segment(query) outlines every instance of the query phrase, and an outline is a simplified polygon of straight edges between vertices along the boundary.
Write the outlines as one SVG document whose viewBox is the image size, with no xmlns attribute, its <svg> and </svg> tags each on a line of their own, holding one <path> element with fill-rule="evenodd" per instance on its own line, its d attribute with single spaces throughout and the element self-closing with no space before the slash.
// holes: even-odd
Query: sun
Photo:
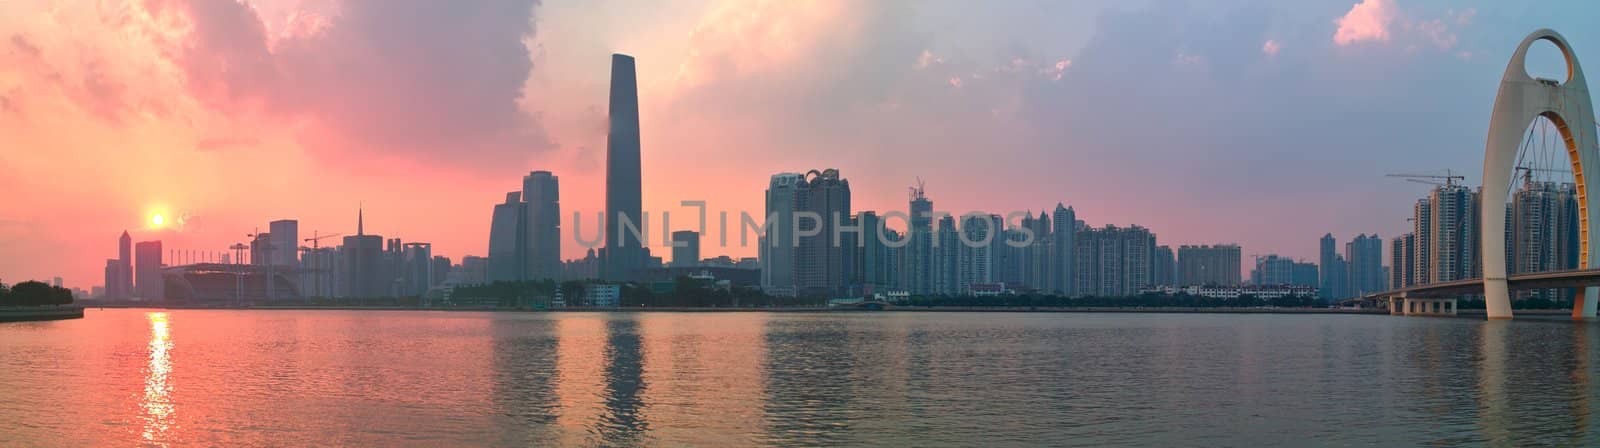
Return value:
<svg viewBox="0 0 1600 448">
<path fill-rule="evenodd" d="M 160 213 L 153 213 L 150 218 L 150 223 L 153 228 L 159 228 L 164 226 L 166 222 L 166 218 Z"/>
</svg>

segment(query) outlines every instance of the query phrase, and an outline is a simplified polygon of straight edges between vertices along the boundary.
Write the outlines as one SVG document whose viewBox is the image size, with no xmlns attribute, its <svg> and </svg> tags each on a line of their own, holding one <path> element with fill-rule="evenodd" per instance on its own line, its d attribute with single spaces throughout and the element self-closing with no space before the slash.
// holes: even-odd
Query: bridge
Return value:
<svg viewBox="0 0 1600 448">
<path fill-rule="evenodd" d="M 1424 284 L 1370 294 L 1345 300 L 1346 304 L 1352 303 L 1387 304 L 1392 314 L 1415 315 L 1455 315 L 1455 297 L 1485 294 L 1485 281 L 1481 278 L 1452 281 Z M 1600 269 L 1574 269 L 1510 275 L 1506 279 L 1508 290 L 1525 290 L 1600 287 Z M 1573 316 L 1578 319 L 1593 317 L 1592 313 L 1586 316 L 1581 314 L 1582 308 L 1576 306 Z"/>
<path fill-rule="evenodd" d="M 1455 299 L 1438 297 L 1480 293 L 1484 296 L 1488 319 L 1511 319 L 1510 290 L 1576 287 L 1573 314 L 1574 319 L 1593 319 L 1596 315 L 1596 303 L 1600 301 L 1600 264 L 1595 256 L 1600 253 L 1600 238 L 1593 237 L 1600 229 L 1597 209 L 1589 204 L 1589 198 L 1600 192 L 1600 184 L 1586 182 L 1600 172 L 1600 142 L 1587 82 L 1573 50 L 1564 37 L 1548 28 L 1531 33 L 1518 45 L 1502 77 L 1489 125 L 1484 158 L 1478 235 L 1481 249 L 1476 252 L 1482 267 L 1482 278 L 1424 284 L 1369 295 L 1360 299 L 1387 300 L 1393 314 L 1455 314 Z M 1526 128 L 1542 119 L 1551 122 L 1560 135 L 1561 157 L 1571 168 L 1578 210 L 1578 270 L 1508 275 L 1505 239 L 1507 231 L 1507 214 L 1502 206 L 1509 195 Z M 1530 46 L 1541 41 L 1549 42 L 1559 49 L 1566 62 L 1567 75 L 1565 80 L 1540 79 L 1529 75 L 1525 66 Z"/>
</svg>

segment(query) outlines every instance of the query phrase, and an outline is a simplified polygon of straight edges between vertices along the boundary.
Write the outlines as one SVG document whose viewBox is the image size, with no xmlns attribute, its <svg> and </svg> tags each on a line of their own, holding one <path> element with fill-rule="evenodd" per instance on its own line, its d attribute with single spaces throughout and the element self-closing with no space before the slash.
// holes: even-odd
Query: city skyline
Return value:
<svg viewBox="0 0 1600 448">
<path fill-rule="evenodd" d="M 495 26 L 516 38 L 533 35 L 548 63 L 508 68 L 513 88 L 475 96 L 441 87 L 399 89 L 368 104 L 395 109 L 363 123 L 316 115 L 303 104 L 254 104 L 284 94 L 267 80 L 231 79 L 186 62 L 233 59 L 232 49 L 200 44 L 182 61 L 149 56 L 140 64 L 108 54 L 105 34 L 63 35 L 62 30 L 100 19 L 58 10 L 51 21 L 15 23 L 23 14 L 0 15 L 12 32 L 0 54 L 9 67 L 0 79 L 0 130 L 26 147 L 56 148 L 44 154 L 0 154 L 0 164 L 23 175 L 0 182 L 13 208 L 0 215 L 0 247 L 31 258 L 0 260 L 0 279 L 65 277 L 69 287 L 97 285 L 114 248 L 107 237 L 128 228 L 138 241 L 163 240 L 167 248 L 221 251 L 269 219 L 297 219 L 300 235 L 351 233 L 349 212 L 365 200 L 376 233 L 433 241 L 435 255 L 486 256 L 491 205 L 505 189 L 503 179 L 546 168 L 568 183 L 565 211 L 600 212 L 604 134 L 582 124 L 605 115 L 605 57 L 616 50 L 639 56 L 644 210 L 681 210 L 676 201 L 706 199 L 713 209 L 760 211 L 758 191 L 771 173 L 824 165 L 857 174 L 855 210 L 902 210 L 904 188 L 923 176 L 932 197 L 952 210 L 1017 211 L 1065 201 L 1095 224 L 1142 225 L 1161 235 L 1163 245 L 1237 243 L 1249 251 L 1315 259 L 1315 235 L 1403 235 L 1410 210 L 1392 203 L 1424 193 L 1414 186 L 1380 178 L 1386 172 L 1454 168 L 1475 177 L 1493 84 L 1510 44 L 1537 24 L 1565 30 L 1583 59 L 1596 60 L 1594 40 L 1575 17 L 1488 3 L 1443 5 L 1437 2 L 1371 1 L 1266 9 L 1236 5 L 1175 8 L 1135 5 L 1124 11 L 1100 5 L 1055 6 L 1084 26 L 1047 48 L 996 51 L 993 42 L 968 47 L 936 38 L 849 56 L 896 67 L 900 88 L 869 92 L 851 105 L 900 105 L 899 113 L 866 113 L 829 96 L 816 100 L 855 119 L 880 119 L 884 134 L 865 134 L 849 123 L 775 114 L 770 109 L 807 103 L 752 79 L 807 56 L 729 45 L 749 29 L 729 25 L 741 13 L 766 21 L 800 20 L 806 31 L 869 20 L 923 27 L 891 14 L 898 5 L 819 5 L 809 19 L 796 19 L 780 4 L 693 8 L 662 18 L 666 30 L 697 38 L 656 45 L 620 36 L 627 18 L 610 18 L 585 38 L 569 34 L 584 13 L 567 4 L 507 7 L 528 23 L 493 21 L 489 12 L 452 11 L 426 26 Z M 996 109 L 1018 91 L 1057 101 L 1096 99 L 1080 89 L 1103 82 L 1107 71 L 1151 64 L 1197 93 L 1198 103 L 1165 104 L 1187 112 L 1241 113 L 1227 119 L 1240 149 L 1219 150 L 1218 136 L 1169 140 L 1046 138 L 1035 124 L 1044 117 L 1082 131 L 1103 118 L 1031 103 Z M 1284 86 L 1313 81 L 1347 94 L 1350 104 L 1303 96 L 1304 107 L 1390 116 L 1408 107 L 1445 111 L 1440 125 L 1355 122 L 1352 129 L 1304 129 L 1319 138 L 1285 140 L 1252 124 L 1248 108 L 1204 107 L 1215 91 L 1247 80 Z M 179 42 L 215 43 L 219 33 L 257 31 L 276 73 L 297 76 L 295 63 L 325 55 L 297 53 L 296 41 L 335 43 L 361 30 L 336 19 L 381 13 L 357 6 L 341 11 L 307 11 L 305 23 L 290 23 L 293 6 L 263 2 L 245 15 L 261 25 L 173 34 Z M 434 116 L 397 106 L 418 98 L 461 98 L 441 111 L 468 115 L 513 110 L 465 127 L 423 129 L 477 143 L 459 152 L 451 142 L 416 140 L 401 125 Z M 1157 39 L 1115 43 L 1118 25 L 1135 20 L 1216 25 L 1260 18 L 1249 33 L 1225 34 L 1217 49 L 1194 45 L 1199 36 L 1172 31 Z M 786 90 L 812 94 L 879 81 L 861 72 L 809 72 Z M 1443 79 L 1450 89 L 1422 92 L 1407 106 L 1378 103 L 1409 80 Z M 215 11 L 172 3 L 150 16 L 215 24 L 225 19 Z M 660 46 L 687 45 L 736 61 L 766 61 L 777 65 L 723 66 Z M 1297 203 L 1292 223 L 1239 218 L 1244 211 Z M 717 101 L 707 93 L 733 87 L 757 100 L 779 99 L 769 108 Z M 1382 83 L 1364 72 L 1307 62 L 1320 54 L 1344 64 L 1393 67 Z M 1008 37 L 1028 44 L 1051 41 L 1040 26 L 1020 26 Z M 59 188 L 51 166 L 77 166 L 80 188 Z M 405 63 L 421 56 L 334 45 L 338 51 L 386 55 L 386 62 Z M 703 255 L 752 256 L 755 249 L 703 244 Z M 817 33 L 802 34 L 803 51 L 827 55 L 828 41 Z M 953 136 L 937 143 L 911 130 L 936 123 Z M 1168 115 L 1159 135 L 1181 138 L 1187 121 Z M 1096 59 L 1117 48 L 1145 50 L 1134 60 Z M 526 134 L 522 123 L 537 112 L 549 135 Z M 1283 183 L 1283 191 L 1262 192 L 1233 178 Z M 1137 108 L 1161 106 L 1179 95 L 1142 95 Z M 165 230 L 139 229 L 156 212 L 171 217 Z M 519 40 L 493 34 L 499 47 L 533 53 Z M 823 139 L 801 139 L 773 123 L 819 132 Z M 272 135 L 261 123 L 295 123 L 296 132 Z M 167 30 L 135 13 L 125 26 Z M 134 56 L 156 47 L 137 39 L 124 43 Z M 1136 169 L 1157 174 L 1109 189 Z M 79 50 L 102 59 L 98 69 L 78 64 Z M 356 98 L 334 96 L 325 100 L 354 112 Z M 1323 162 L 1307 173 L 1286 162 L 1307 159 Z M 121 95 L 94 95 L 85 89 L 116 85 Z M 58 83 L 43 82 L 40 67 L 61 71 Z M 562 259 L 581 258 L 583 249 L 563 244 Z M 4 10 L 32 11 L 32 2 L 5 2 Z M 153 82 L 157 73 L 170 73 L 188 84 Z M 24 92 L 15 88 L 36 80 L 52 88 Z M 1248 96 L 1244 104 L 1274 109 L 1275 103 Z M 1245 170 L 1257 160 L 1278 161 L 1266 170 Z M 1335 213 L 1354 204 L 1366 206 L 1367 214 Z M 847 26 L 844 39 L 875 36 Z M 1354 153 L 1318 151 L 1317 145 L 1336 145 Z M 1004 8 L 972 21 L 1017 14 Z M 1022 130 L 1030 139 L 1007 138 L 1003 130 Z M 761 120 L 762 127 L 713 127 Z M 1124 147 L 1153 147 L 1148 158 Z M 939 102 L 913 105 L 913 93 Z M 1227 73 L 1223 60 L 1249 69 Z M 445 80 L 461 74 L 428 72 Z M 999 179 L 980 171 L 1011 173 Z"/>
</svg>

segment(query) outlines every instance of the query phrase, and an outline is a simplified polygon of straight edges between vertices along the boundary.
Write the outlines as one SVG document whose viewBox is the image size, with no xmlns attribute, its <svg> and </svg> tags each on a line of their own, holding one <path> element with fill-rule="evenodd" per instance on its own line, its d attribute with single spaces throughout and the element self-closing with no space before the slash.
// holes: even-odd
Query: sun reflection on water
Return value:
<svg viewBox="0 0 1600 448">
<path fill-rule="evenodd" d="M 173 406 L 170 400 L 171 387 L 167 380 L 171 369 L 170 350 L 173 344 L 170 340 L 168 316 L 166 312 L 153 312 L 146 315 L 151 327 L 149 346 L 149 362 L 146 369 L 144 396 L 140 406 L 144 412 L 144 430 L 142 434 L 144 440 L 149 443 L 164 443 L 172 422 Z"/>
</svg>

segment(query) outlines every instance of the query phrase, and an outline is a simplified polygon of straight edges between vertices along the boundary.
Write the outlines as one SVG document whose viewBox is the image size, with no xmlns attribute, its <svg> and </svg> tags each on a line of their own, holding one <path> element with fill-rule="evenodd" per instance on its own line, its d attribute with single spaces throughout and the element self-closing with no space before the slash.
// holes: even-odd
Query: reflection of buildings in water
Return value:
<svg viewBox="0 0 1600 448">
<path fill-rule="evenodd" d="M 776 319 L 768 321 L 765 333 L 767 385 L 765 391 L 764 419 L 770 443 L 782 446 L 807 445 L 835 445 L 846 442 L 838 438 L 849 432 L 851 416 L 843 413 L 851 399 L 851 378 L 840 373 L 849 371 L 852 362 L 848 334 L 840 320 L 813 320 L 799 318 L 795 319 Z"/>
<path fill-rule="evenodd" d="M 555 321 L 546 319 L 524 320 L 525 319 L 491 319 L 493 343 L 492 355 L 494 364 L 492 397 L 497 414 L 510 419 L 512 423 L 496 445 L 545 446 L 560 445 L 559 434 L 550 433 L 555 427 L 559 406 L 555 383 L 559 354 L 559 340 L 554 332 Z"/>
<path fill-rule="evenodd" d="M 151 337 L 148 345 L 149 361 L 145 371 L 145 380 L 144 395 L 140 405 L 144 413 L 144 425 L 142 436 L 145 443 L 162 444 L 168 440 L 167 434 L 173 423 L 174 406 L 171 400 L 172 389 L 168 379 L 172 369 L 170 354 L 173 345 L 170 336 L 168 314 L 164 312 L 146 313 L 151 329 Z"/>
<path fill-rule="evenodd" d="M 601 412 L 602 368 L 605 330 L 603 321 L 589 314 L 564 314 L 555 322 L 556 342 L 556 392 L 559 404 L 556 422 L 566 433 L 567 439 L 556 445 L 595 445 L 596 441 L 584 438 L 596 424 Z"/>
<path fill-rule="evenodd" d="M 760 444 L 750 431 L 761 427 L 764 352 L 760 340 L 768 315 L 764 313 L 688 313 L 684 314 L 640 314 L 638 332 L 644 345 L 643 364 L 650 367 L 643 372 L 643 381 L 649 385 L 642 398 L 649 405 L 645 418 L 650 422 L 653 437 L 689 446 L 750 446 Z"/>
<path fill-rule="evenodd" d="M 649 424 L 643 417 L 643 404 L 642 396 L 646 386 L 643 380 L 643 365 L 642 344 L 634 314 L 614 317 L 605 323 L 606 338 L 605 355 L 603 411 L 594 429 L 601 437 L 601 445 L 612 446 L 636 446 L 643 442 L 643 435 L 649 430 Z"/>
</svg>

